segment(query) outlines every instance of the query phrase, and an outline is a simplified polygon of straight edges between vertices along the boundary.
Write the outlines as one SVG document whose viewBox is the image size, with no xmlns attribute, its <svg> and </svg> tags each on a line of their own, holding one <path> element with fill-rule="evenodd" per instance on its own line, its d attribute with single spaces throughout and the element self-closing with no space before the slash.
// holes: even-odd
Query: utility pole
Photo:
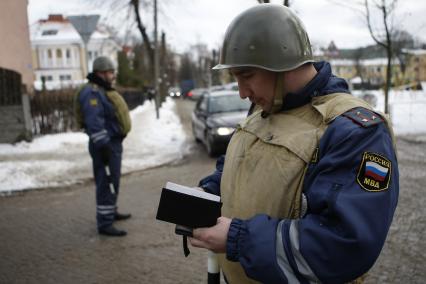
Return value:
<svg viewBox="0 0 426 284">
<path fill-rule="evenodd" d="M 154 78 L 155 98 L 156 116 L 158 120 L 159 118 L 160 97 L 159 90 L 159 65 L 158 46 L 157 33 L 158 29 L 157 12 L 157 0 L 154 0 Z"/>
</svg>

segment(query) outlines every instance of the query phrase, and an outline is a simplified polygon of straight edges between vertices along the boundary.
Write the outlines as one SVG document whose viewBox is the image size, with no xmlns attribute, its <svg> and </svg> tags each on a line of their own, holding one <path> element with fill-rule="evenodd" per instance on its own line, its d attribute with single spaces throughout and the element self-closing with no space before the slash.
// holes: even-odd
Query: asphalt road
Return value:
<svg viewBox="0 0 426 284">
<path fill-rule="evenodd" d="M 210 173 L 214 167 L 215 161 L 206 154 L 204 148 L 193 141 L 190 128 L 190 115 L 194 102 L 177 100 L 177 109 L 188 135 L 188 142 L 191 146 L 191 154 L 173 164 L 127 175 L 122 180 L 119 207 L 122 212 L 131 212 L 134 216 L 129 220 L 118 223 L 117 227 L 126 229 L 130 235 L 123 238 L 110 238 L 96 235 L 94 186 L 92 182 L 67 188 L 39 190 L 9 197 L 0 197 L 0 283 L 206 283 L 206 251 L 192 248 L 189 258 L 184 258 L 182 250 L 181 239 L 174 234 L 174 226 L 154 220 L 162 186 L 169 181 L 195 186 L 200 178 Z M 426 173 L 426 143 L 416 142 L 406 138 L 398 140 L 400 170 L 401 176 L 401 193 L 399 203 L 390 234 L 382 254 L 367 278 L 367 283 L 426 283 L 426 260 L 424 254 L 426 247 L 423 235 L 426 230 L 426 199 L 425 195 Z"/>
</svg>

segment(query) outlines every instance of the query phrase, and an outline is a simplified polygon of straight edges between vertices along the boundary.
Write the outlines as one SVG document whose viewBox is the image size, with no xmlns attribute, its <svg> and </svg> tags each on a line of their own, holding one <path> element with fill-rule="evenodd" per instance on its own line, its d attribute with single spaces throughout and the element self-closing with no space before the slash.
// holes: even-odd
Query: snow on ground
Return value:
<svg viewBox="0 0 426 284">
<path fill-rule="evenodd" d="M 88 138 L 86 134 L 80 133 L 66 133 L 51 135 L 46 135 L 35 139 L 31 143 L 23 142 L 14 145 L 6 144 L 0 144 L 0 192 L 6 193 L 11 191 L 38 188 L 61 186 L 77 183 L 92 177 L 92 170 L 91 161 L 87 148 Z M 180 121 L 174 110 L 175 106 L 173 100 L 167 100 L 160 109 L 160 120 L 156 119 L 155 108 L 154 104 L 148 101 L 131 112 L 132 122 L 132 129 L 124 143 L 124 153 L 122 167 L 122 172 L 126 173 L 164 164 L 181 158 L 189 149 L 185 142 L 186 138 Z M 394 130 L 397 135 L 416 135 L 416 139 L 426 142 L 426 91 L 392 91 L 389 98 L 391 114 Z M 354 95 L 359 96 L 367 94 L 373 95 L 376 101 L 376 110 L 383 111 L 384 107 L 384 96 L 382 91 L 353 91 Z"/>
<path fill-rule="evenodd" d="M 92 177 L 92 165 L 88 150 L 88 136 L 81 132 L 73 132 L 42 136 L 34 139 L 31 143 L 23 142 L 14 145 L 8 144 L 0 144 L 0 192 L 6 193 L 10 191 L 68 185 L 77 183 Z M 185 142 L 186 138 L 180 121 L 174 110 L 176 104 L 171 100 L 167 100 L 160 109 L 160 119 L 156 120 L 155 105 L 147 100 L 144 105 L 138 107 L 131 112 L 132 124 L 132 129 L 124 143 L 124 152 L 122 166 L 122 172 L 127 173 L 171 162 L 180 158 L 189 150 Z"/>
<path fill-rule="evenodd" d="M 426 140 L 426 91 L 398 91 L 394 90 L 389 93 L 389 109 L 395 134 L 400 136 L 414 134 L 422 136 Z M 382 112 L 384 111 L 384 93 L 380 90 L 354 91 L 352 93 L 356 96 L 360 96 L 363 94 L 372 94 L 376 99 L 375 109 Z"/>
</svg>

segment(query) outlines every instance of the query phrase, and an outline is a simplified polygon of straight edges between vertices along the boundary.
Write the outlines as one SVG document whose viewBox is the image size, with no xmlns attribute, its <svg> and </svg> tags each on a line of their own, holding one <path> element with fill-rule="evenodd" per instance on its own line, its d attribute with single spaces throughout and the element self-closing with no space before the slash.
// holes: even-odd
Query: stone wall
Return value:
<svg viewBox="0 0 426 284">
<path fill-rule="evenodd" d="M 31 141 L 31 119 L 29 98 L 26 94 L 22 98 L 22 105 L 12 105 L 0 106 L 0 143 L 14 143 L 23 140 Z"/>
</svg>

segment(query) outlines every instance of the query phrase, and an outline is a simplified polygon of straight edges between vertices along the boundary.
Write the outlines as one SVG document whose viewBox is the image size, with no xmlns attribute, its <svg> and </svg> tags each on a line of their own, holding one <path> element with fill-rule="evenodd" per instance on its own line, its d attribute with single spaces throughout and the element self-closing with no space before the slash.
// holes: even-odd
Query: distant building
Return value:
<svg viewBox="0 0 426 284">
<path fill-rule="evenodd" d="M 387 62 L 387 58 L 375 58 L 371 59 L 362 59 L 358 60 L 350 59 L 333 59 L 329 61 L 332 66 L 333 73 L 337 76 L 341 77 L 349 81 L 353 79 L 358 83 L 362 84 L 370 88 L 380 88 L 384 86 L 386 75 Z M 401 72 L 399 67 L 399 63 L 396 59 L 392 60 L 393 76 L 393 84 L 396 84 L 395 79 L 401 77 Z"/>
<path fill-rule="evenodd" d="M 33 81 L 33 74 L 31 58 L 31 54 L 30 39 L 28 25 L 27 12 L 28 0 L 0 0 L 0 36 L 1 40 L 0 49 L 0 67 L 13 70 L 21 74 L 22 78 L 22 83 L 26 85 L 28 90 L 32 89 Z"/>
<path fill-rule="evenodd" d="M 407 56 L 407 61 L 405 75 L 405 83 L 410 85 L 411 84 L 419 84 L 426 81 L 426 49 L 408 49 L 404 51 Z"/>
<path fill-rule="evenodd" d="M 378 89 L 383 87 L 385 83 L 387 64 L 387 58 L 383 56 L 381 49 L 377 49 L 376 46 L 372 46 L 363 48 L 339 50 L 333 42 L 331 42 L 328 47 L 316 52 L 315 55 L 315 60 L 325 60 L 329 61 L 332 67 L 333 74 L 337 76 L 345 79 L 353 85 L 353 87 L 368 88 Z M 400 67 L 400 63 L 397 59 L 393 59 L 391 63 L 393 75 L 392 78 L 392 86 L 400 86 L 406 77 L 403 73 Z M 409 66 L 413 66 L 412 60 L 407 63 L 407 70 L 413 70 Z M 426 55 L 424 59 L 424 64 L 426 64 Z M 426 71 L 426 65 L 422 69 Z M 410 73 L 414 75 L 414 71 Z M 418 69 L 420 70 L 420 65 Z"/>
<path fill-rule="evenodd" d="M 68 20 L 60 15 L 49 15 L 48 19 L 44 19 L 40 20 L 31 26 L 31 39 L 32 57 L 35 76 L 35 87 L 40 90 L 44 81 L 47 89 L 52 89 L 81 84 L 85 79 L 87 73 L 86 66 L 86 57 L 83 42 L 79 34 Z M 102 31 L 101 27 L 98 26 L 88 43 L 89 71 L 91 71 L 92 63 L 95 58 L 102 55 L 110 57 L 117 64 L 117 53 L 121 48 L 111 37 L 106 31 Z"/>
</svg>

